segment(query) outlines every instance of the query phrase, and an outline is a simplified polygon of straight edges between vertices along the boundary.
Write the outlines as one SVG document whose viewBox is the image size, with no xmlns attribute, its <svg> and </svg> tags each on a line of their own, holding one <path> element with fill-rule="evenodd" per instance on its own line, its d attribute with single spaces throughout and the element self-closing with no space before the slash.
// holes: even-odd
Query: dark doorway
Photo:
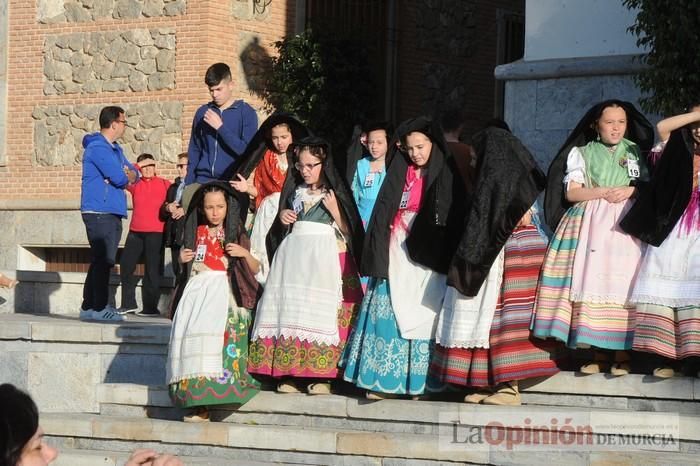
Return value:
<svg viewBox="0 0 700 466">
<path fill-rule="evenodd" d="M 307 28 L 332 34 L 335 38 L 361 42 L 367 50 L 366 59 L 373 73 L 368 78 L 376 88 L 379 102 L 376 106 L 379 113 L 372 118 L 392 119 L 394 115 L 395 85 L 394 81 L 395 65 L 395 39 L 396 29 L 393 11 L 394 1 L 362 0 L 306 0 L 305 23 Z"/>
</svg>

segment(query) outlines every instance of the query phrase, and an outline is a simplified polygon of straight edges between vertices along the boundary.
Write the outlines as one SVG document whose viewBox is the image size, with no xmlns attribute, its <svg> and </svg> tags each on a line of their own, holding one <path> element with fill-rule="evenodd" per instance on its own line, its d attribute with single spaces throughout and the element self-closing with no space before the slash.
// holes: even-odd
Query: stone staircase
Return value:
<svg viewBox="0 0 700 466">
<path fill-rule="evenodd" d="M 0 382 L 11 382 L 30 391 L 41 410 L 41 422 L 50 441 L 61 449 L 58 465 L 121 465 L 134 448 L 148 447 L 181 455 L 186 464 L 239 465 L 289 464 L 398 466 L 409 465 L 443 466 L 461 464 L 532 464 L 579 465 L 590 464 L 641 465 L 700 464 L 700 379 L 684 377 L 663 380 L 641 374 L 617 378 L 601 375 L 583 376 L 566 371 L 546 380 L 534 380 L 522 387 L 523 407 L 480 406 L 448 401 L 368 400 L 352 395 L 316 396 L 263 392 L 240 408 L 226 407 L 212 411 L 213 423 L 191 424 L 180 422 L 183 412 L 172 405 L 163 384 L 169 325 L 166 319 L 133 318 L 123 324 L 83 323 L 72 317 L 8 314 L 0 316 Z M 599 442 L 589 447 L 584 429 L 563 437 L 559 429 L 557 444 L 535 445 L 534 438 L 544 443 L 544 428 L 555 425 L 588 426 Z M 664 426 L 656 431 L 671 437 L 674 442 L 634 443 L 647 426 Z M 494 428 L 498 425 L 526 425 L 532 419 L 531 439 Z M 490 442 L 466 442 L 468 436 L 476 432 L 490 432 Z"/>
</svg>

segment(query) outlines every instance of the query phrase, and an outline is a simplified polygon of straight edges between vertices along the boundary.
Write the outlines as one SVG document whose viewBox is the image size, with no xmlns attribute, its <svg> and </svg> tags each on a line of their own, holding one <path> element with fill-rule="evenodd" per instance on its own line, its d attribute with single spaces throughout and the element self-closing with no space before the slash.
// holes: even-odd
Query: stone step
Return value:
<svg viewBox="0 0 700 466">
<path fill-rule="evenodd" d="M 42 410 L 53 412 L 99 412 L 99 406 L 95 397 L 97 384 L 106 382 L 119 383 L 162 384 L 165 377 L 165 367 L 170 329 L 170 323 L 167 319 L 141 318 L 131 318 L 125 323 L 112 324 L 80 321 L 76 318 L 51 315 L 45 316 L 21 314 L 0 314 L 0 383 L 9 382 L 29 391 Z M 55 392 L 70 393 L 71 397 L 56 397 Z"/>
<path fill-rule="evenodd" d="M 288 464 L 397 466 L 401 465 L 442 466 L 466 464 L 513 465 L 541 465 L 545 460 L 560 465 L 608 464 L 623 465 L 645 465 L 700 464 L 697 442 L 682 442 L 669 452 L 658 446 L 604 445 L 600 450 L 575 443 L 571 446 L 531 446 L 510 450 L 501 443 L 497 446 L 449 444 L 451 434 L 443 432 L 439 435 L 366 432 L 314 429 L 302 427 L 264 426 L 217 423 L 190 424 L 170 421 L 98 415 L 42 414 L 41 421 L 49 441 L 62 449 L 93 450 L 88 454 L 96 460 L 93 464 L 119 464 L 114 451 L 128 452 L 136 448 L 152 448 L 186 457 L 205 458 L 212 462 L 192 464 L 250 464 L 270 462 Z M 502 419 L 508 415 L 508 408 L 473 406 L 468 411 L 485 409 L 492 413 L 492 419 Z M 694 431 L 696 438 L 700 433 L 697 423 L 689 426 L 687 420 L 681 419 L 682 432 Z M 389 406 L 393 400 L 382 400 L 375 404 Z M 460 420 L 466 421 L 466 411 L 459 414 Z M 388 409 L 383 411 L 387 415 L 399 410 Z M 627 421 L 641 422 L 641 418 Z M 69 454 L 81 455 L 69 450 Z M 233 459 L 239 463 L 229 463 Z"/>
<path fill-rule="evenodd" d="M 131 318 L 126 323 L 114 324 L 83 322 L 71 317 L 9 314 L 0 316 L 0 382 L 10 382 L 30 391 L 45 412 L 101 413 L 100 404 L 125 404 L 120 401 L 98 400 L 98 384 L 126 383 L 153 386 L 161 385 L 164 379 L 170 323 L 167 319 Z M 584 408 L 591 407 L 638 411 L 677 412 L 700 415 L 700 380 L 692 377 L 676 377 L 669 379 L 659 379 L 651 376 L 634 374 L 617 378 L 604 374 L 586 376 L 572 372 L 563 372 L 547 379 L 522 381 L 523 404 L 565 406 Z M 157 397 L 160 389 L 162 402 L 141 400 L 135 405 L 166 408 L 170 406 L 162 389 L 156 388 L 152 395 Z M 73 397 L 55 397 L 55 391 L 73 393 Z M 66 376 L 66 368 L 71 368 L 70 376 Z"/>
<path fill-rule="evenodd" d="M 547 379 L 529 380 L 521 383 L 522 400 L 525 405 L 539 405 L 604 408 L 637 411 L 672 412 L 683 412 L 687 414 L 700 414 L 700 380 L 692 377 L 676 377 L 669 379 L 661 379 L 644 375 L 632 374 L 622 377 L 609 377 L 604 374 L 582 375 L 572 372 L 561 372 Z M 100 403 L 161 407 L 172 407 L 166 387 L 157 385 L 111 384 L 101 384 L 98 388 L 97 398 Z M 273 405 L 282 412 L 287 401 Z M 281 400 L 287 400 L 286 395 L 281 395 Z M 302 402 L 299 406 L 305 406 Z"/>
<path fill-rule="evenodd" d="M 324 462 L 306 463 L 304 456 L 332 459 L 334 464 L 340 457 L 351 456 L 378 458 L 398 458 L 478 463 L 488 463 L 488 451 L 441 451 L 438 447 L 438 435 L 392 434 L 384 433 L 328 430 L 268 425 L 264 426 L 234 424 L 217 422 L 194 424 L 175 421 L 85 414 L 73 415 L 48 413 L 41 415 L 41 423 L 47 436 L 53 439 L 82 439 L 90 441 L 100 440 L 132 442 L 136 445 L 149 447 L 149 442 L 158 442 L 162 446 L 158 449 L 181 453 L 175 446 L 206 446 L 230 449 L 230 457 L 255 461 L 270 460 L 269 451 L 274 451 L 284 454 L 291 452 L 301 453 L 296 459 L 290 458 L 282 461 L 294 460 L 304 464 L 332 464 Z"/>
<path fill-rule="evenodd" d="M 340 428 L 348 430 L 377 431 L 434 435 L 439 433 L 438 424 L 456 420 L 465 425 L 472 420 L 497 419 L 504 414 L 517 414 L 521 410 L 526 413 L 551 413 L 558 416 L 568 413 L 574 413 L 596 419 L 621 417 L 627 420 L 637 419 L 641 422 L 651 422 L 665 416 L 673 420 L 678 415 L 681 439 L 695 442 L 700 440 L 700 415 L 684 412 L 665 412 L 617 410 L 589 406 L 584 408 L 573 409 L 568 407 L 534 405 L 518 407 L 475 405 L 451 402 L 398 400 L 372 401 L 339 395 L 313 396 L 302 394 L 285 394 L 263 391 L 246 404 L 237 408 L 221 408 L 215 412 L 214 420 L 238 424 L 303 425 L 316 428 Z M 123 384 L 101 384 L 98 389 L 97 400 L 107 406 L 129 405 L 137 409 L 133 411 L 106 411 L 111 414 L 120 413 L 129 416 L 138 416 L 138 411 L 149 414 L 143 407 L 151 406 L 165 408 L 172 406 L 166 388 Z M 605 430 L 600 433 L 615 433 L 615 430 Z"/>
<path fill-rule="evenodd" d="M 82 300 L 83 288 L 87 274 L 78 272 L 54 272 L 23 270 L 19 271 L 8 271 L 7 275 L 15 277 L 20 281 L 20 285 L 3 293 L 3 297 L 7 297 L 7 302 L 3 302 L 0 312 L 8 312 L 46 314 L 77 317 Z M 173 285 L 173 277 L 161 277 L 160 286 L 159 309 L 163 310 L 167 309 L 170 303 Z M 119 274 L 111 273 L 110 278 L 110 304 L 119 303 L 121 291 Z M 137 302 L 142 302 L 142 280 L 138 275 L 135 291 Z M 170 271 L 169 266 L 165 269 Z"/>
<path fill-rule="evenodd" d="M 131 453 L 130 451 L 118 451 L 60 448 L 58 457 L 51 465 L 56 466 L 123 466 L 128 459 Z M 279 465 L 279 463 L 261 462 L 255 462 L 232 459 L 186 456 L 179 456 L 180 460 L 186 465 L 209 466 L 266 466 Z"/>
<path fill-rule="evenodd" d="M 12 341 L 17 340 L 39 343 L 59 343 L 120 345 L 127 344 L 144 344 L 167 347 L 169 341 L 171 321 L 163 316 L 158 318 L 129 315 L 126 322 L 110 323 L 88 321 L 82 322 L 75 316 L 44 315 L 28 314 L 0 314 L 0 340 Z"/>
<path fill-rule="evenodd" d="M 164 318 L 130 317 L 127 322 L 115 324 L 84 322 L 72 317 L 44 316 L 20 314 L 0 315 L 0 349 L 7 351 L 26 349 L 36 352 L 102 354 L 148 354 L 161 357 L 157 360 L 165 358 L 170 332 L 170 321 Z M 658 399 L 687 401 L 700 399 L 700 378 L 678 376 L 668 379 L 660 379 L 649 375 L 633 374 L 622 377 L 613 377 L 607 374 L 584 375 L 574 372 L 562 372 L 550 378 L 528 380 L 521 383 L 522 393 L 537 393 Z M 132 379 L 141 373 L 149 373 L 136 365 L 129 373 Z M 116 373 L 105 378 L 117 379 Z M 129 380 L 110 380 L 114 382 L 129 382 Z"/>
</svg>

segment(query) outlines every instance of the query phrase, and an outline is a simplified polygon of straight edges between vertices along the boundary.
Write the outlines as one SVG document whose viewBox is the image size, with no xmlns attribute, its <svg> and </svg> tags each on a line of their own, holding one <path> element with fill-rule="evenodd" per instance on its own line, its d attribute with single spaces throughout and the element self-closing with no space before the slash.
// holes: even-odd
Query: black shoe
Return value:
<svg viewBox="0 0 700 466">
<path fill-rule="evenodd" d="M 157 310 L 144 310 L 137 313 L 136 314 L 137 316 L 152 317 L 160 317 L 161 315 L 159 311 Z"/>
</svg>

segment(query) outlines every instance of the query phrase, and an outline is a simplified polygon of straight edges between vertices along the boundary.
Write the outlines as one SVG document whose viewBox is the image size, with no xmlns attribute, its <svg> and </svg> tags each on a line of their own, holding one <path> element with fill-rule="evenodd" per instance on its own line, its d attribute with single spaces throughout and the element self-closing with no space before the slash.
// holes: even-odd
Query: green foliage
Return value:
<svg viewBox="0 0 700 466">
<path fill-rule="evenodd" d="M 642 59 L 649 67 L 634 78 L 640 89 L 648 95 L 640 101 L 644 111 L 660 113 L 666 115 L 676 114 L 687 106 L 699 100 L 698 92 L 700 88 L 700 54 L 697 49 L 700 44 L 700 1 L 694 0 L 623 0 L 624 5 L 630 9 L 638 9 L 638 14 L 635 24 L 627 29 L 637 37 L 637 44 L 648 52 Z"/>
<path fill-rule="evenodd" d="M 308 29 L 300 34 L 288 37 L 274 44 L 279 54 L 272 61 L 266 81 L 267 86 L 263 93 L 269 111 L 276 110 L 294 113 L 316 134 L 329 139 L 335 148 L 344 150 L 354 124 L 360 121 L 373 112 L 376 99 L 375 86 L 366 60 L 367 50 L 361 41 L 333 37 L 329 34 L 321 34 Z"/>
</svg>

